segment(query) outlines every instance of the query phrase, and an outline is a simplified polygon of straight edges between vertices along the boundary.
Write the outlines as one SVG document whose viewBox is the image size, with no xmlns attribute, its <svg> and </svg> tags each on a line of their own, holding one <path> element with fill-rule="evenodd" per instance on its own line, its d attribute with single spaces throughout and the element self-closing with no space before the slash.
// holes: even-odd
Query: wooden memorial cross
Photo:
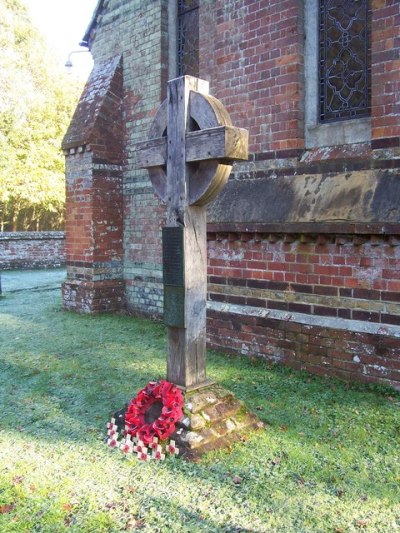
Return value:
<svg viewBox="0 0 400 533">
<path fill-rule="evenodd" d="M 167 379 L 186 390 L 194 389 L 207 384 L 205 359 L 206 343 L 207 250 L 206 235 L 206 205 L 218 194 L 227 180 L 234 160 L 248 160 L 248 130 L 233 127 L 229 116 L 222 103 L 208 94 L 208 82 L 194 77 L 184 76 L 168 82 L 167 98 L 160 107 L 152 123 L 149 134 L 149 140 L 137 144 L 137 167 L 148 169 L 155 192 L 167 206 L 167 224 L 163 231 L 164 321 L 168 327 L 168 346 Z"/>
</svg>

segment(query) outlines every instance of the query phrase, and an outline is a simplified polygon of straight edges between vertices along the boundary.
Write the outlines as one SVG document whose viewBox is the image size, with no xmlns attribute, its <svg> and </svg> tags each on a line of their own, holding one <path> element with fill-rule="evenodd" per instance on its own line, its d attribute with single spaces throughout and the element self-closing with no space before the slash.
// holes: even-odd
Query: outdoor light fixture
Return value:
<svg viewBox="0 0 400 533">
<path fill-rule="evenodd" d="M 73 63 L 72 62 L 71 57 L 73 54 L 86 53 L 90 52 L 90 50 L 74 50 L 76 51 L 71 51 L 68 55 L 67 61 L 65 62 L 65 66 L 68 72 L 70 73 L 73 67 Z"/>
</svg>

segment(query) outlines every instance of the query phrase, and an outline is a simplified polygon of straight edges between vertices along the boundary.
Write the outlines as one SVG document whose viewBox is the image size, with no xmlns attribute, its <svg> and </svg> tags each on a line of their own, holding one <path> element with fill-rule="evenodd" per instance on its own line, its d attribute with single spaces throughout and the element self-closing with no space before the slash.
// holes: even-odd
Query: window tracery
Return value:
<svg viewBox="0 0 400 533">
<path fill-rule="evenodd" d="M 369 80 L 370 76 L 369 57 L 369 23 L 368 0 L 319 0 L 319 76 L 320 82 L 319 95 L 320 121 L 324 122 L 344 120 L 368 116 L 370 107 Z"/>
</svg>

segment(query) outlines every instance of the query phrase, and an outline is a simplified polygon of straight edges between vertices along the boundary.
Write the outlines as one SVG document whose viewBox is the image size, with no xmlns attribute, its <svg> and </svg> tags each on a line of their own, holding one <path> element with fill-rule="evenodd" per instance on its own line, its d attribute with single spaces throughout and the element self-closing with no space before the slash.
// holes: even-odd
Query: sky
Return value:
<svg viewBox="0 0 400 533">
<path fill-rule="evenodd" d="M 79 44 L 91 20 L 92 15 L 97 4 L 97 0 L 22 0 L 28 7 L 31 16 L 31 20 L 54 50 L 56 56 L 62 65 L 64 65 L 71 51 L 80 50 L 87 50 L 87 48 L 80 47 Z M 70 58 L 73 63 L 72 75 L 84 80 L 86 80 L 89 74 L 93 64 L 90 53 L 82 53 L 78 54 L 72 54 Z"/>
</svg>

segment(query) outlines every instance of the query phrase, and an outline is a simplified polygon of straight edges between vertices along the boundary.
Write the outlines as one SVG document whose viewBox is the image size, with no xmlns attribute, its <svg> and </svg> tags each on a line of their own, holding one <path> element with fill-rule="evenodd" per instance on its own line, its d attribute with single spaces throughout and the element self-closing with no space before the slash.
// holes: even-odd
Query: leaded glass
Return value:
<svg viewBox="0 0 400 533">
<path fill-rule="evenodd" d="M 320 44 L 319 48 L 320 66 L 320 122 L 334 121 L 369 116 L 369 21 L 368 0 L 320 0 Z"/>
<path fill-rule="evenodd" d="M 191 75 L 197 77 L 199 76 L 199 0 L 178 0 L 178 71 L 179 75 Z"/>
</svg>

